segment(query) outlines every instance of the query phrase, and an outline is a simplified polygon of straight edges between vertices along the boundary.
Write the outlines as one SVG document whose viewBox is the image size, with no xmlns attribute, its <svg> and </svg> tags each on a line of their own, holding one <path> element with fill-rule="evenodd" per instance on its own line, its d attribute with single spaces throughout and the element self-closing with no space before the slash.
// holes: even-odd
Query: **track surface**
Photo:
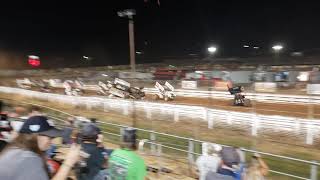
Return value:
<svg viewBox="0 0 320 180">
<path fill-rule="evenodd" d="M 294 117 L 305 118 L 309 118 L 308 114 L 309 108 L 313 111 L 314 118 L 320 118 L 320 105 L 316 105 L 308 107 L 308 105 L 290 104 L 269 103 L 253 102 L 253 106 L 251 107 L 233 106 L 231 100 L 212 99 L 187 97 L 183 97 L 179 96 L 174 101 L 170 101 L 167 103 L 177 104 L 181 104 L 201 106 L 213 108 L 233 111 L 244 112 L 255 112 L 260 114 L 271 115 L 277 115 Z M 151 96 L 147 95 L 147 100 L 152 100 Z M 160 100 L 157 102 L 165 102 Z"/>
</svg>

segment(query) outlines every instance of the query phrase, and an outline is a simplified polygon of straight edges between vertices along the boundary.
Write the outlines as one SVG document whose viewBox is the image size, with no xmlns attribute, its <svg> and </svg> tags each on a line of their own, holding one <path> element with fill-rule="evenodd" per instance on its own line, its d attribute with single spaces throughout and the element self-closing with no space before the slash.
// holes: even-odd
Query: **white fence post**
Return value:
<svg viewBox="0 0 320 180">
<path fill-rule="evenodd" d="M 151 111 L 150 108 L 147 103 L 144 102 L 144 109 L 146 112 L 147 119 L 151 119 L 152 117 Z"/>
<path fill-rule="evenodd" d="M 259 118 L 255 113 L 252 118 L 253 118 L 252 125 L 252 130 L 251 135 L 253 136 L 257 136 L 258 132 L 259 124 Z"/>
<path fill-rule="evenodd" d="M 87 100 L 86 105 L 87 110 L 91 110 L 92 108 L 91 102 L 88 102 Z"/>
<path fill-rule="evenodd" d="M 179 120 L 179 112 L 177 108 L 175 108 L 174 111 L 174 122 L 178 122 Z"/>
<path fill-rule="evenodd" d="M 126 104 L 121 105 L 123 106 L 123 115 L 129 115 L 128 105 Z"/>
<path fill-rule="evenodd" d="M 162 146 L 163 145 L 159 144 L 157 146 L 157 156 L 161 156 L 162 152 Z"/>
<path fill-rule="evenodd" d="M 152 143 L 155 143 L 156 139 L 156 134 L 153 132 L 151 132 L 150 135 L 150 139 Z M 156 145 L 155 144 L 151 144 L 151 152 L 153 155 L 156 151 Z"/>
<path fill-rule="evenodd" d="M 232 123 L 232 113 L 231 112 L 227 112 L 227 122 L 230 126 Z"/>
<path fill-rule="evenodd" d="M 193 139 L 189 139 L 188 142 L 188 159 L 190 164 L 194 164 L 194 158 L 193 154 L 194 150 L 194 143 Z"/>
<path fill-rule="evenodd" d="M 109 109 L 108 107 L 110 105 L 106 102 L 103 103 L 104 112 L 109 112 L 108 108 Z"/>
<path fill-rule="evenodd" d="M 211 117 L 209 117 L 208 120 L 208 127 L 209 129 L 213 129 L 214 123 L 214 119 Z"/>
<path fill-rule="evenodd" d="M 120 142 L 123 142 L 123 136 L 125 132 L 125 128 L 121 127 L 120 130 Z"/>
<path fill-rule="evenodd" d="M 211 117 L 209 113 L 209 109 L 208 108 L 204 108 L 204 110 L 203 114 L 204 118 L 208 123 L 208 128 L 211 129 L 213 128 L 213 118 Z"/>
<path fill-rule="evenodd" d="M 311 145 L 313 144 L 314 133 L 313 126 L 310 124 L 308 124 L 307 127 L 307 131 L 306 144 Z"/>
<path fill-rule="evenodd" d="M 317 168 L 318 168 L 317 165 L 311 165 L 310 176 L 310 180 L 317 180 L 317 173 L 318 175 L 317 171 L 318 173 Z M 312 161 L 315 162 L 317 161 Z"/>
</svg>

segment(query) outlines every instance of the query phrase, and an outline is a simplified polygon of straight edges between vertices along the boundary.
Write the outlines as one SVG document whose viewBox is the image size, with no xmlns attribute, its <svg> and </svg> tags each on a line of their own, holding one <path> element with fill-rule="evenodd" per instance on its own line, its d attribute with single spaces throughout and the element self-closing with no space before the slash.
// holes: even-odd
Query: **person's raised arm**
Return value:
<svg viewBox="0 0 320 180">
<path fill-rule="evenodd" d="M 51 180 L 63 180 L 67 179 L 68 176 L 73 166 L 79 161 L 80 157 L 80 150 L 81 146 L 79 145 L 73 144 L 69 150 L 63 163 L 56 174 Z"/>
</svg>

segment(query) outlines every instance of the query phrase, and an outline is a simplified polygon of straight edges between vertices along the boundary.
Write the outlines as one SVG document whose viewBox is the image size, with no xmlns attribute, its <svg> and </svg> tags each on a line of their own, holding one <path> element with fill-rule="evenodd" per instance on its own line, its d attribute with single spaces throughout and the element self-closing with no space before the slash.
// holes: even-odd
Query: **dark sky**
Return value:
<svg viewBox="0 0 320 180">
<path fill-rule="evenodd" d="M 320 9 L 318 3 L 312 3 L 308 1 L 242 1 L 187 0 L 160 0 L 161 6 L 157 5 L 157 0 L 148 0 L 149 2 L 142 0 L 92 0 L 84 2 L 78 1 L 46 1 L 38 2 L 13 0 L 1 4 L 0 17 L 0 47 L 3 52 L 8 50 L 25 54 L 36 54 L 40 56 L 55 56 L 77 64 L 77 57 L 84 55 L 91 56 L 96 59 L 96 64 L 119 64 L 128 62 L 128 21 L 117 16 L 117 11 L 128 8 L 134 8 L 138 11 L 135 17 L 136 43 L 137 50 L 142 51 L 146 54 L 137 57 L 138 62 L 149 62 L 156 58 L 168 56 L 185 56 L 191 53 L 204 54 L 208 45 L 213 44 L 219 46 L 219 56 L 229 57 L 234 56 L 240 56 L 247 53 L 245 49 L 241 47 L 245 44 L 259 46 L 261 51 L 268 52 L 272 43 L 283 42 L 288 51 L 301 51 L 320 47 Z"/>
</svg>

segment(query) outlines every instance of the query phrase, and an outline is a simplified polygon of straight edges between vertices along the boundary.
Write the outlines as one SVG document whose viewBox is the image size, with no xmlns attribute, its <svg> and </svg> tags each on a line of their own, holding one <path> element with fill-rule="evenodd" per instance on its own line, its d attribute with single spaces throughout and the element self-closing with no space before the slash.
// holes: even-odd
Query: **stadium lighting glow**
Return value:
<svg viewBox="0 0 320 180">
<path fill-rule="evenodd" d="M 283 49 L 283 46 L 281 45 L 274 45 L 272 48 L 273 50 L 277 52 Z"/>
<path fill-rule="evenodd" d="M 140 51 L 136 51 L 136 54 L 140 54 L 139 55 L 143 53 Z"/>
<path fill-rule="evenodd" d="M 87 56 L 83 56 L 84 59 L 89 59 L 89 57 Z"/>
<path fill-rule="evenodd" d="M 245 48 L 249 48 L 251 46 L 247 45 L 242 46 Z"/>
<path fill-rule="evenodd" d="M 254 46 L 253 48 L 255 49 L 259 49 L 261 47 Z"/>
<path fill-rule="evenodd" d="M 217 50 L 217 48 L 213 46 L 209 47 L 208 48 L 208 52 L 212 54 L 216 52 Z"/>
</svg>

